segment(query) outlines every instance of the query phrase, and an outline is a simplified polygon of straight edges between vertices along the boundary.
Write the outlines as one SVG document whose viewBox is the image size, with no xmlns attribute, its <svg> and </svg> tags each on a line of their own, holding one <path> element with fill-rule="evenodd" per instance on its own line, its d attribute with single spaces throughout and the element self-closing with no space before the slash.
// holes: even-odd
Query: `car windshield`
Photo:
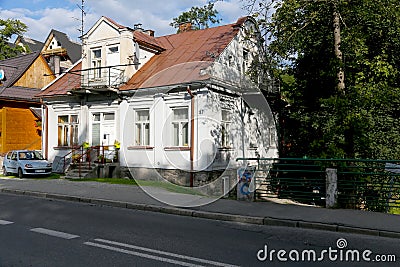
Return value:
<svg viewBox="0 0 400 267">
<path fill-rule="evenodd" d="M 43 157 L 40 152 L 36 151 L 22 151 L 18 153 L 18 156 L 20 160 L 43 160 Z"/>
</svg>

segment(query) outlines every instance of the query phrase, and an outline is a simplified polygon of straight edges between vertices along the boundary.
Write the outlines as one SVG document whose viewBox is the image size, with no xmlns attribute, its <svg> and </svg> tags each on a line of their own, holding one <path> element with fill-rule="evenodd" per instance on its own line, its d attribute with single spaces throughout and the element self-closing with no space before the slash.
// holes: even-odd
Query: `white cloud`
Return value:
<svg viewBox="0 0 400 267">
<path fill-rule="evenodd" d="M 150 1 L 114 0 L 98 0 L 94 1 L 85 1 L 85 10 L 87 15 L 85 17 L 85 32 L 102 16 L 109 17 L 123 25 L 133 27 L 134 24 L 141 23 L 145 29 L 152 29 L 156 31 L 156 36 L 175 33 L 176 30 L 169 25 L 173 18 L 179 16 L 182 12 L 187 11 L 193 6 L 202 6 L 206 4 L 208 0 L 154 0 Z M 27 36 L 37 40 L 44 41 L 51 29 L 56 29 L 64 32 L 68 34 L 72 40 L 78 41 L 80 25 L 81 12 L 78 6 L 80 6 L 80 1 L 74 0 L 70 0 L 71 5 L 66 4 L 59 8 L 45 8 L 32 11 L 25 8 L 16 8 L 7 10 L 0 8 L 0 17 L 18 19 L 27 24 L 28 28 Z M 242 5 L 241 0 L 225 0 L 221 2 L 217 2 L 215 6 L 222 18 L 222 24 L 232 23 L 245 14 L 241 7 Z"/>
</svg>

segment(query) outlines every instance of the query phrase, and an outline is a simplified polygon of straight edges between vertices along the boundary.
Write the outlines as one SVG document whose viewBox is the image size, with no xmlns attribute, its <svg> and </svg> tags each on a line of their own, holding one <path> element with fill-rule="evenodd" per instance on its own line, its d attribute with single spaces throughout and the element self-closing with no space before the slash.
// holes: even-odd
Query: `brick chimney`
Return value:
<svg viewBox="0 0 400 267">
<path fill-rule="evenodd" d="M 179 24 L 179 33 L 186 32 L 193 30 L 192 27 L 192 23 L 190 22 L 186 22 Z"/>
</svg>

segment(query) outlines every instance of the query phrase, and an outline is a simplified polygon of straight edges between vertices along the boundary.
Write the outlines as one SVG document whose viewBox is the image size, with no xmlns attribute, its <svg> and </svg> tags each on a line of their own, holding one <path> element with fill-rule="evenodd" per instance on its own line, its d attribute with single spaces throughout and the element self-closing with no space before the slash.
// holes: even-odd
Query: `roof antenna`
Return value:
<svg viewBox="0 0 400 267">
<path fill-rule="evenodd" d="M 86 12 L 84 10 L 84 2 L 86 1 L 82 0 L 81 1 L 81 5 L 80 7 L 77 3 L 78 8 L 81 10 L 81 29 L 78 29 L 78 30 L 81 34 L 81 39 L 82 41 L 82 37 L 84 33 L 84 17 L 86 16 Z"/>
</svg>

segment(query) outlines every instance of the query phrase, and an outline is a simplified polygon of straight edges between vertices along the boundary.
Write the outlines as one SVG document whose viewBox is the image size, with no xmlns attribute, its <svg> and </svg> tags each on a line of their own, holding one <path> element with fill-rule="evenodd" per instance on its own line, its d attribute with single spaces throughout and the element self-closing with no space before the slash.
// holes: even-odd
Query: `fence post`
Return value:
<svg viewBox="0 0 400 267">
<path fill-rule="evenodd" d="M 337 169 L 330 168 L 326 168 L 325 172 L 326 176 L 326 208 L 333 208 L 337 206 L 337 198 L 338 194 L 337 181 Z"/>
</svg>

